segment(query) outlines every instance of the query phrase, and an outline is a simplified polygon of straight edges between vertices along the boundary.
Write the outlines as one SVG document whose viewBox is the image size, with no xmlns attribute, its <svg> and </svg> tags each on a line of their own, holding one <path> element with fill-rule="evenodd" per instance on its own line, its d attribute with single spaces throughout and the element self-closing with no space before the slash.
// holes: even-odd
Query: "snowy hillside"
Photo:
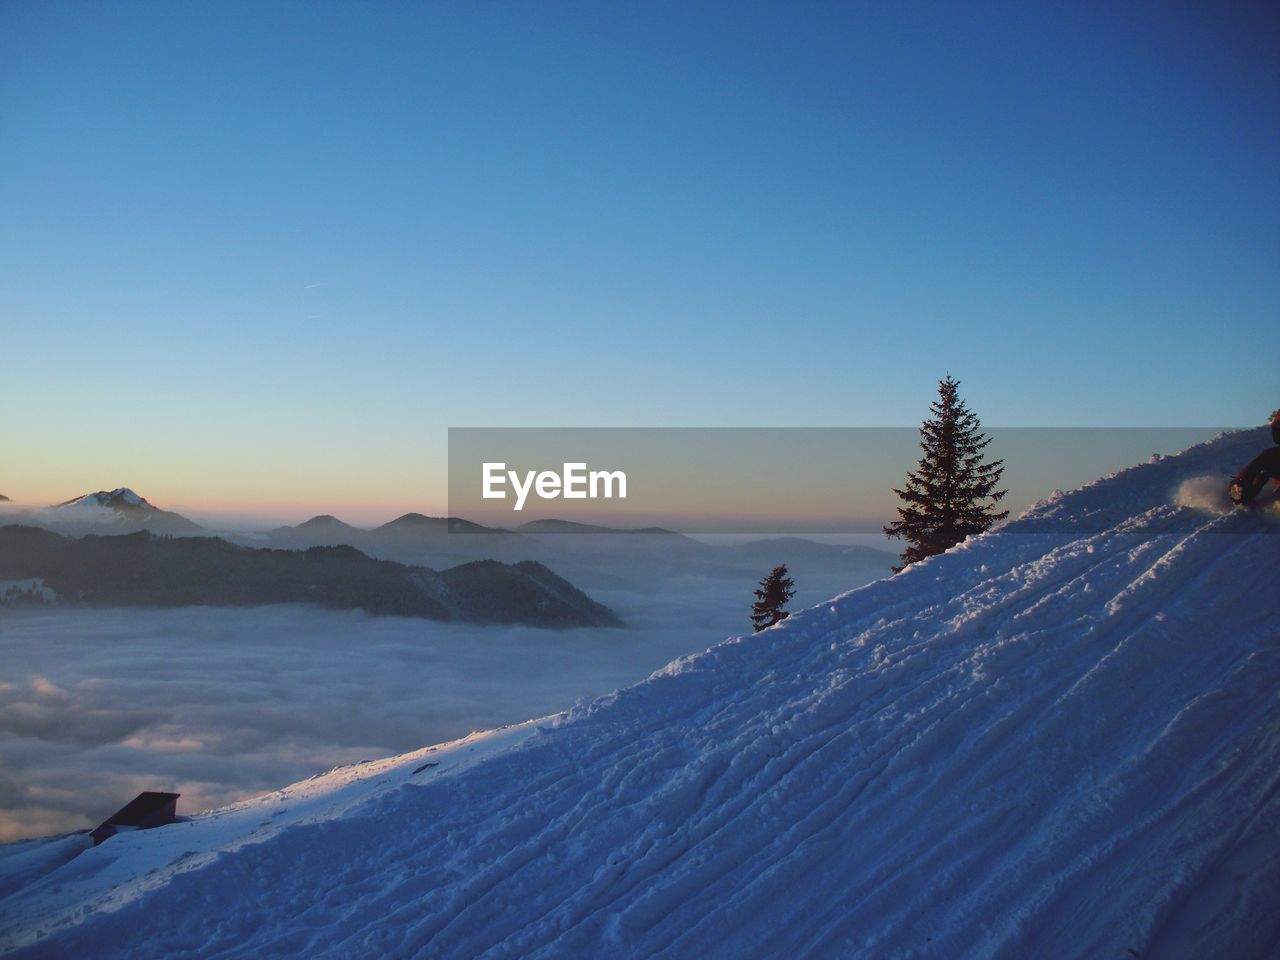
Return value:
<svg viewBox="0 0 1280 960">
<path fill-rule="evenodd" d="M 565 714 L 397 758 L 345 768 L 258 799 L 153 831 L 118 835 L 93 850 L 73 836 L 0 849 L 0 931 L 0 951 L 35 957 L 940 957 L 1268 957 L 1280 949 L 1280 575 L 1275 509 L 1219 512 L 1190 506 L 1268 442 L 1262 430 L 1231 435 L 1055 498 L 999 532 L 794 616 L 777 627 L 674 663 L 645 682 Z"/>
</svg>

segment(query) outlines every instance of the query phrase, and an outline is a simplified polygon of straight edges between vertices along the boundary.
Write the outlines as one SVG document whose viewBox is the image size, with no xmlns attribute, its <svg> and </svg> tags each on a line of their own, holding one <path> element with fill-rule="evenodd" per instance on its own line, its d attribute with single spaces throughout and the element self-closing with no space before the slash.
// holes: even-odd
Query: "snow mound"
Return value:
<svg viewBox="0 0 1280 960">
<path fill-rule="evenodd" d="M 65 838 L 46 854 L 27 844 L 12 872 L 22 887 L 0 902 L 0 951 L 24 957 L 853 957 L 1264 957 L 1280 944 L 1280 646 L 1275 527 L 1253 510 L 1207 513 L 1178 502 L 1190 479 L 1229 474 L 1266 443 L 1265 431 L 1245 431 L 1122 472 L 1046 502 L 1016 521 L 905 571 L 668 666 L 643 683 L 551 718 L 331 774 L 166 828 L 118 836 L 65 862 Z"/>
</svg>

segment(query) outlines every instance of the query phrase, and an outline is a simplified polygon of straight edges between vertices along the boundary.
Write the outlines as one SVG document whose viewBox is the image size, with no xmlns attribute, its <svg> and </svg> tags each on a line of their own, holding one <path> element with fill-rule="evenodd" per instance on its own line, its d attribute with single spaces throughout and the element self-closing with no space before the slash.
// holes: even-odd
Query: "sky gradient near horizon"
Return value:
<svg viewBox="0 0 1280 960">
<path fill-rule="evenodd" d="M 957 375 L 968 403 L 990 426 L 1257 425 L 1280 400 L 1280 8 L 1273 4 L 678 4 L 53 3 L 0 5 L 0 402 L 7 416 L 0 493 L 38 503 L 128 485 L 162 506 L 293 519 L 321 511 L 373 523 L 407 511 L 444 512 L 447 428 L 473 426 L 917 426 L 944 373 Z"/>
</svg>

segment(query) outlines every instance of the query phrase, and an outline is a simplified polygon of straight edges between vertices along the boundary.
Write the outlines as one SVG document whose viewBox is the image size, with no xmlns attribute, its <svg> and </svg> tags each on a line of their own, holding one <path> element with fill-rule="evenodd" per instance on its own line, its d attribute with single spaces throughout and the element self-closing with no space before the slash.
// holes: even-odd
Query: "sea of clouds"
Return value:
<svg viewBox="0 0 1280 960">
<path fill-rule="evenodd" d="M 723 583 L 688 584 L 682 596 L 600 595 L 626 618 L 628 629 L 548 631 L 521 627 L 482 627 L 298 607 L 0 611 L 0 842 L 93 827 L 143 789 L 181 792 L 180 812 L 191 813 L 269 791 L 345 763 L 391 755 L 508 723 L 543 716 L 641 680 L 676 657 L 702 649 L 744 628 L 744 601 L 726 593 Z"/>
</svg>

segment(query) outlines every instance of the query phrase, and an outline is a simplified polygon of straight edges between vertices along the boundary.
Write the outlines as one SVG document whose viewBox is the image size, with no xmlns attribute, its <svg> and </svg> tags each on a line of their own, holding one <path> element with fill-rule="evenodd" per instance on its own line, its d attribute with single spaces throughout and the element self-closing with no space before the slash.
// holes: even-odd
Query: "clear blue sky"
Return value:
<svg viewBox="0 0 1280 960">
<path fill-rule="evenodd" d="M 1280 8 L 1274 4 L 332 3 L 22 3 L 0 5 L 0 397 L 7 419 L 0 492 L 48 500 L 124 483 L 163 503 L 251 507 L 303 503 L 370 517 L 441 506 L 446 427 L 484 425 L 908 425 L 920 422 L 940 376 L 955 373 L 970 404 L 989 425 L 1222 425 L 1259 423 L 1280 401 Z"/>
</svg>

